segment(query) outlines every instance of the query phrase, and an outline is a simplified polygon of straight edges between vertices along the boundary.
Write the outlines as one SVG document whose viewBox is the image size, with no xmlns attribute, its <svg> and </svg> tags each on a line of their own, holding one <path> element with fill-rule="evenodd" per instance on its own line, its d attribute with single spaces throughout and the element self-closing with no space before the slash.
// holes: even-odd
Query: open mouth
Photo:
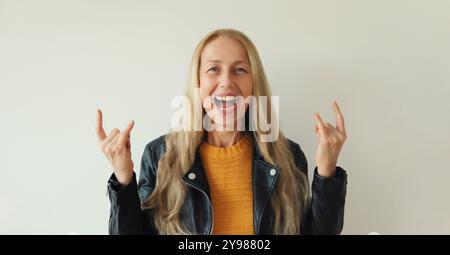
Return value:
<svg viewBox="0 0 450 255">
<path fill-rule="evenodd" d="M 214 96 L 214 102 L 217 107 L 221 110 L 224 111 L 228 111 L 232 109 L 237 105 L 238 101 L 238 97 L 236 96 Z"/>
</svg>

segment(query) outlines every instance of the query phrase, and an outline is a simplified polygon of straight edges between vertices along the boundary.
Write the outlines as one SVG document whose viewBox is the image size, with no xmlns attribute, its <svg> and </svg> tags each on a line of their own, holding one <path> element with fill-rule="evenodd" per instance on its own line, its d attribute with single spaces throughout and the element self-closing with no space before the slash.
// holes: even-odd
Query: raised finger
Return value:
<svg viewBox="0 0 450 255">
<path fill-rule="evenodd" d="M 131 131 L 134 125 L 134 121 L 132 120 L 127 126 L 125 130 L 121 133 L 119 143 L 119 145 L 125 147 L 126 145 L 126 143 L 129 139 Z"/>
<path fill-rule="evenodd" d="M 345 129 L 345 124 L 343 115 L 337 103 L 337 101 L 334 101 L 333 106 L 334 112 L 335 110 L 336 118 L 336 126 L 337 130 L 344 134 L 344 136 L 346 132 Z"/>
<path fill-rule="evenodd" d="M 106 139 L 106 137 L 107 137 L 102 125 L 103 117 L 102 113 L 100 109 L 97 109 L 97 116 L 96 131 L 99 141 L 102 141 Z"/>
</svg>

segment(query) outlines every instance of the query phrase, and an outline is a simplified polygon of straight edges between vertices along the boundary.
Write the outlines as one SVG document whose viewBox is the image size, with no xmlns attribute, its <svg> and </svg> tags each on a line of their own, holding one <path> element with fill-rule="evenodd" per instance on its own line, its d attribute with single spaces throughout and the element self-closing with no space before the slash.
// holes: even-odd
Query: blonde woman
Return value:
<svg viewBox="0 0 450 255">
<path fill-rule="evenodd" d="M 134 124 L 132 120 L 122 132 L 115 128 L 107 136 L 102 125 L 102 111 L 97 111 L 97 133 L 100 147 L 113 168 L 113 173 L 108 182 L 109 197 L 111 204 L 109 227 L 110 234 L 283 234 L 340 234 L 343 224 L 347 177 L 346 172 L 336 165 L 340 151 L 346 139 L 344 119 L 335 101 L 333 105 L 336 116 L 336 127 L 324 121 L 315 113 L 318 146 L 315 158 L 317 164 L 310 192 L 307 161 L 299 145 L 283 136 L 280 131 L 272 141 L 263 141 L 264 132 L 258 128 L 250 130 L 251 125 L 258 127 L 257 118 L 252 114 L 248 102 L 242 99 L 255 98 L 258 106 L 263 96 L 267 97 L 269 109 L 272 103 L 269 86 L 257 51 L 250 39 L 241 32 L 231 29 L 220 29 L 207 34 L 196 48 L 192 60 L 187 94 L 187 98 L 194 101 L 194 89 L 199 88 L 202 102 L 202 119 L 209 119 L 214 128 L 174 131 L 147 143 L 142 158 L 139 178 L 137 182 L 131 155 L 130 134 Z M 274 122 L 277 118 L 276 113 L 268 111 L 265 118 Z M 245 122 L 245 129 L 236 129 L 239 123 Z"/>
</svg>

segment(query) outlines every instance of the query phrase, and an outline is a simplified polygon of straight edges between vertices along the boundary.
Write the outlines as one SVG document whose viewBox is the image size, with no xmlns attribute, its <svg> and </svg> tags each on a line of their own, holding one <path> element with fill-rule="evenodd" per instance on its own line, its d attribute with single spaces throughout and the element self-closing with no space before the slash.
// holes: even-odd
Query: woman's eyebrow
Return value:
<svg viewBox="0 0 450 255">
<path fill-rule="evenodd" d="M 242 60 L 236 60 L 238 61 L 234 61 L 233 64 L 239 64 L 243 63 L 244 64 L 248 64 L 248 61 Z M 217 63 L 221 63 L 224 61 L 218 60 L 207 60 L 206 63 L 211 63 L 209 62 Z"/>
<path fill-rule="evenodd" d="M 242 60 L 238 60 L 240 61 L 235 61 L 234 64 L 248 64 L 248 61 Z"/>
</svg>

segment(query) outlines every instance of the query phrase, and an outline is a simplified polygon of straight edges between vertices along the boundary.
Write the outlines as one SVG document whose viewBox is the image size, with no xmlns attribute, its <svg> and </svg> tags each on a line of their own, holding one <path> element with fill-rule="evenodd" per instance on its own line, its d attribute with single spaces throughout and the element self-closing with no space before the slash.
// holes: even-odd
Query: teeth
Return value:
<svg viewBox="0 0 450 255">
<path fill-rule="evenodd" d="M 220 107 L 221 108 L 225 106 L 229 107 L 235 104 L 237 100 L 237 97 L 235 96 L 215 96 L 214 98 L 216 105 Z"/>
<path fill-rule="evenodd" d="M 216 100 L 225 101 L 232 101 L 236 99 L 236 97 L 234 96 L 216 96 L 216 98 L 215 96 Z"/>
</svg>

